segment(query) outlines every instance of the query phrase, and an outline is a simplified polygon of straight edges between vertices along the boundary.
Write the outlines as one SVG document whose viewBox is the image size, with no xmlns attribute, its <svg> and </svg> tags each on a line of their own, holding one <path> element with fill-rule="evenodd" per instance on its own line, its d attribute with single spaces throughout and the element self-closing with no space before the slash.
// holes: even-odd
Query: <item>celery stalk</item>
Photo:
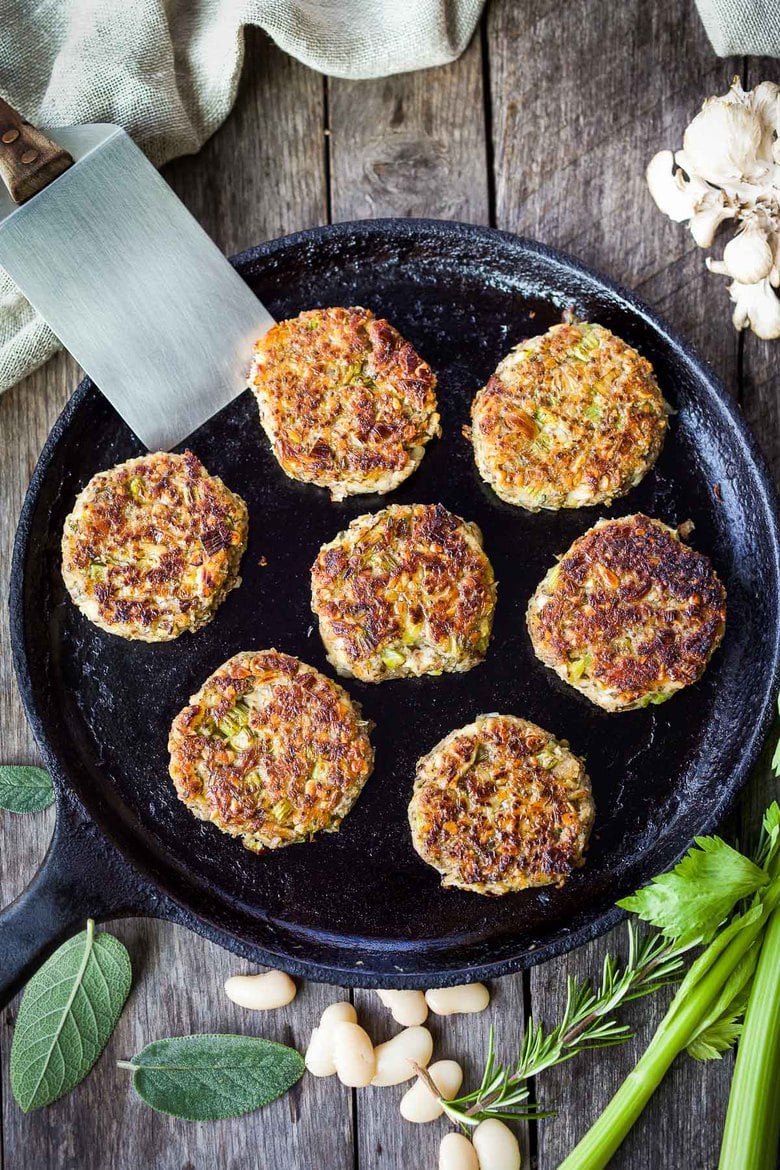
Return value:
<svg viewBox="0 0 780 1170">
<path fill-rule="evenodd" d="M 604 1170 L 642 1112 L 675 1058 L 686 1048 L 702 1018 L 715 1002 L 726 981 L 754 944 L 766 922 L 768 910 L 765 906 L 761 914 L 735 934 L 719 956 L 692 988 L 687 978 L 682 984 L 645 1052 L 598 1119 L 560 1166 L 558 1170 Z M 719 944 L 717 939 L 710 946 L 715 949 Z"/>
<path fill-rule="evenodd" d="M 780 909 L 776 909 L 770 918 L 762 946 L 740 1040 L 730 1094 L 718 1170 L 775 1170 L 780 1133 L 780 994 Z"/>
</svg>

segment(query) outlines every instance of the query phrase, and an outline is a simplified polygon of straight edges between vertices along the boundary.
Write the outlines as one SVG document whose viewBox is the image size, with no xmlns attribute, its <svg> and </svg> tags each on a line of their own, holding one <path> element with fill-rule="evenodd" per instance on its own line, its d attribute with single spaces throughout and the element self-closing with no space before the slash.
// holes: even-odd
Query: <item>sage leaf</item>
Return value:
<svg viewBox="0 0 780 1170">
<path fill-rule="evenodd" d="M 54 797 L 52 782 L 47 772 L 42 768 L 23 765 L 0 765 L 0 809 L 16 813 L 30 813 L 44 810 L 52 804 Z"/>
<path fill-rule="evenodd" d="M 115 1027 L 130 990 L 132 974 L 128 952 L 120 941 L 106 932 L 96 933 L 94 921 L 89 920 L 86 929 L 60 946 L 28 983 L 19 1009 L 11 1047 L 10 1074 L 12 1093 L 24 1113 L 49 1104 L 66 1094 L 84 1079 L 103 1050 Z"/>
<path fill-rule="evenodd" d="M 165 1038 L 149 1044 L 130 1061 L 117 1063 L 133 1072 L 133 1086 L 140 1097 L 155 1110 L 186 1120 L 203 1121 L 236 1117 L 255 1110 L 286 1093 L 304 1074 L 304 1060 L 297 1051 L 278 1043 L 255 1037 L 231 1034 L 196 1034 Z"/>
</svg>

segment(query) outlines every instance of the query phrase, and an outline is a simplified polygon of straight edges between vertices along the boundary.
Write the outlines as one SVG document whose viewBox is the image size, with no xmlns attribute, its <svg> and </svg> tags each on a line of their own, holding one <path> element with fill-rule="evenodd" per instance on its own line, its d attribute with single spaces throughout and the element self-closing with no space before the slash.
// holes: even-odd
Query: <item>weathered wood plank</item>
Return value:
<svg viewBox="0 0 780 1170">
<path fill-rule="evenodd" d="M 480 38 L 476 35 L 463 57 L 449 66 L 368 82 L 352 82 L 334 78 L 328 82 L 331 155 L 331 201 L 333 221 L 388 216 L 427 217 L 487 222 L 488 210 L 487 177 Z"/>
<path fill-rule="evenodd" d="M 331 204 L 333 220 L 386 216 L 450 218 L 487 223 L 489 211 L 480 37 L 476 37 L 462 58 L 449 67 L 365 83 L 331 79 L 328 84 L 331 155 Z M 435 1167 L 439 1141 L 448 1128 L 446 1121 L 416 1127 L 400 1119 L 398 1103 L 408 1085 L 395 1088 L 362 1090 L 356 1096 L 359 1164 L 371 1170 L 394 1170 L 404 1166 Z M 454 1057 L 464 1065 L 466 1087 L 475 1087 L 482 1072 L 490 1021 L 501 1021 L 500 1031 L 515 1034 L 523 1027 L 523 982 L 520 976 L 495 982 L 491 1010 L 478 1017 L 428 1018 L 434 1037 L 434 1058 Z M 375 1041 L 381 1042 L 399 1029 L 373 992 L 357 991 L 354 996 L 359 1015 Z"/>
<path fill-rule="evenodd" d="M 136 979 L 131 999 L 108 1050 L 88 1079 L 69 1097 L 46 1110 L 24 1117 L 10 1098 L 7 1064 L 15 1005 L 3 1014 L 0 1029 L 3 1066 L 4 1153 L 6 1170 L 85 1170 L 224 1166 L 235 1169 L 262 1164 L 265 1170 L 319 1166 L 343 1170 L 354 1163 L 350 1094 L 335 1081 L 307 1078 L 291 1095 L 244 1119 L 206 1125 L 185 1124 L 152 1112 L 134 1096 L 125 1073 L 115 1067 L 115 1059 L 131 1055 L 153 1038 L 192 1031 L 243 1031 L 291 1041 L 303 1047 L 324 1006 L 340 995 L 335 989 L 308 983 L 291 1007 L 267 1017 L 240 1011 L 226 999 L 221 985 L 228 974 L 247 969 L 237 958 L 184 930 L 154 921 L 139 920 L 111 926 L 130 948 Z M 228 252 L 324 220 L 326 204 L 322 78 L 281 54 L 260 34 L 249 34 L 243 84 L 234 114 L 197 157 L 179 161 L 166 168 L 166 176 L 220 246 Z M 42 442 L 77 379 L 75 364 L 63 356 L 0 399 L 0 426 L 10 458 L 5 461 L 0 516 L 3 594 L 8 577 L 10 545 L 21 499 Z M 3 816 L 0 856 L 0 898 L 5 904 L 25 885 L 41 858 L 54 818 Z M 4 759 L 36 759 L 12 680 L 4 607 L 0 627 L 0 721 Z"/>
<path fill-rule="evenodd" d="M 725 89 L 738 63 L 719 61 L 712 54 L 693 7 L 679 0 L 666 6 L 577 1 L 563 8 L 546 0 L 517 5 L 508 0 L 493 0 L 488 16 L 497 224 L 567 250 L 639 292 L 693 342 L 735 393 L 737 380 L 737 343 L 724 314 L 714 311 L 718 293 L 704 268 L 703 255 L 684 229 L 659 214 L 643 180 L 646 165 L 655 150 L 679 145 L 683 129 L 707 94 Z M 715 1165 L 729 1082 L 729 1061 L 705 1068 L 680 1061 L 612 1165 L 617 1170 L 655 1165 L 671 1170 Z M 660 998 L 635 1005 L 629 1016 L 638 1038 L 620 1049 L 581 1058 L 539 1078 L 538 1095 L 542 1103 L 560 1106 L 559 1118 L 540 1123 L 537 1134 L 539 1170 L 555 1167 L 598 1114 L 632 1066 L 665 1008 Z M 567 975 L 598 977 L 605 950 L 622 950 L 625 935 L 619 929 L 605 939 L 531 972 L 532 1011 L 552 1024 L 561 1016 Z"/>
</svg>

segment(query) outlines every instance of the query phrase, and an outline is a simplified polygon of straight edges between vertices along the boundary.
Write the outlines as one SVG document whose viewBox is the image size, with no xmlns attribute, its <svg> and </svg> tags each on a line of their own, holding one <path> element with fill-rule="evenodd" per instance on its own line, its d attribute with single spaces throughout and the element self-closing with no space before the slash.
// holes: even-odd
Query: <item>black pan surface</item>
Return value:
<svg viewBox="0 0 780 1170">
<path fill-rule="evenodd" d="M 778 534 L 771 486 L 753 441 L 712 373 L 661 323 L 630 296 L 575 263 L 532 243 L 482 228 L 431 221 L 373 221 L 318 229 L 260 246 L 236 258 L 236 267 L 278 319 L 315 306 L 362 304 L 391 320 L 437 371 L 444 438 L 430 445 L 419 471 L 389 498 L 397 502 L 438 502 L 480 525 L 500 586 L 494 634 L 486 663 L 466 674 L 347 687 L 375 723 L 376 771 L 339 834 L 258 857 L 190 814 L 177 800 L 167 773 L 167 734 L 171 719 L 210 672 L 239 650 L 276 646 L 330 673 L 309 606 L 309 569 L 319 547 L 360 513 L 382 507 L 386 498 L 364 497 L 333 505 L 324 491 L 287 480 L 272 457 L 248 392 L 195 434 L 187 445 L 249 503 L 251 535 L 242 568 L 243 581 L 206 629 L 162 646 L 130 643 L 96 630 L 68 601 L 59 570 L 59 533 L 76 494 L 95 472 L 142 452 L 139 444 L 89 380 L 82 382 L 47 442 L 31 486 L 20 527 L 12 601 L 17 660 L 23 697 L 49 766 L 130 862 L 200 921 L 200 928 L 223 942 L 300 973 L 343 983 L 401 985 L 421 974 L 440 983 L 500 973 L 536 963 L 592 937 L 617 920 L 614 901 L 672 863 L 696 835 L 715 826 L 743 783 L 766 729 L 778 674 Z M 637 489 L 611 507 L 533 515 L 503 504 L 480 480 L 462 430 L 472 397 L 511 346 L 558 321 L 569 306 L 618 333 L 650 359 L 675 414 L 660 462 Z M 702 681 L 661 707 L 610 716 L 588 703 L 536 662 L 523 622 L 527 600 L 554 557 L 603 515 L 619 516 L 641 510 L 670 524 L 694 520 L 693 546 L 710 555 L 729 592 L 727 636 Z M 417 758 L 448 732 L 488 710 L 519 714 L 549 728 L 587 758 L 598 814 L 586 866 L 561 888 L 490 899 L 440 888 L 436 873 L 416 858 L 405 818 Z"/>
</svg>

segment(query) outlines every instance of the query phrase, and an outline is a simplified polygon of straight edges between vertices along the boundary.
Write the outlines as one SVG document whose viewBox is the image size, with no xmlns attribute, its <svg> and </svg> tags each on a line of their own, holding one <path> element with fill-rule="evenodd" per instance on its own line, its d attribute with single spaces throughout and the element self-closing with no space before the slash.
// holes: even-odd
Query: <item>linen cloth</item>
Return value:
<svg viewBox="0 0 780 1170">
<path fill-rule="evenodd" d="M 339 77 L 370 78 L 448 63 L 465 50 L 477 23 L 485 0 L 0 0 L 0 93 L 34 125 L 52 127 L 88 122 L 113 122 L 125 127 L 157 166 L 178 155 L 196 152 L 227 116 L 234 100 L 243 58 L 243 31 L 248 24 L 261 26 L 281 48 L 316 70 Z M 60 346 L 55 336 L 0 268 L 0 392 L 30 373 Z M 716 53 L 780 53 L 780 0 L 697 0 Z"/>
<path fill-rule="evenodd" d="M 724 57 L 746 55 L 780 57 L 780 0 L 697 0 L 697 6 L 709 38 L 717 55 Z"/>
</svg>

